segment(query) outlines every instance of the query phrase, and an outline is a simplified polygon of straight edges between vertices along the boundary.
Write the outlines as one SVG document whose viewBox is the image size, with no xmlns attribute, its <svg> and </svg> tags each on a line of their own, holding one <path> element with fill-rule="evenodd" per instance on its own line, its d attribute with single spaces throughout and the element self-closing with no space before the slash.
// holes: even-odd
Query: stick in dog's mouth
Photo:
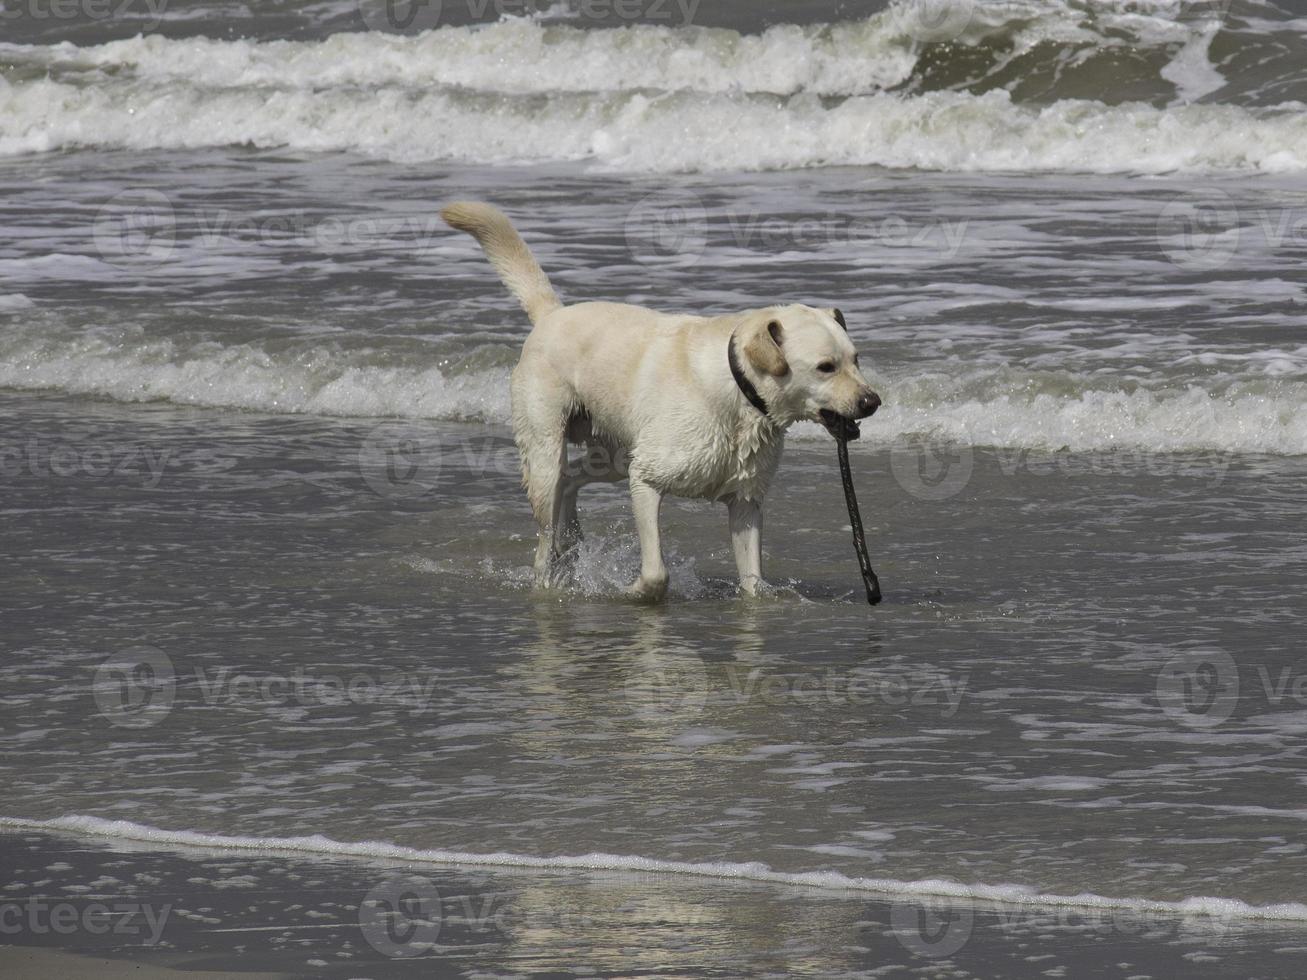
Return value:
<svg viewBox="0 0 1307 980">
<path fill-rule="evenodd" d="M 858 420 L 871 418 L 882 405 L 879 395 L 869 389 L 860 393 L 854 413 L 845 415 L 830 409 L 820 409 L 818 415 L 822 424 L 836 440 L 855 440 L 861 435 Z"/>
<path fill-rule="evenodd" d="M 874 606 L 881 601 L 882 596 L 878 578 L 870 562 L 853 482 L 847 444 L 851 438 L 856 438 L 857 424 L 836 414 L 837 423 L 840 427 L 833 432 L 837 441 L 839 464 L 854 543 L 868 603 Z"/>
<path fill-rule="evenodd" d="M 837 439 L 852 440 L 858 439 L 860 435 L 860 428 L 858 422 L 852 418 L 842 415 L 827 409 L 820 409 L 819 414 L 821 423 L 832 436 Z"/>
</svg>

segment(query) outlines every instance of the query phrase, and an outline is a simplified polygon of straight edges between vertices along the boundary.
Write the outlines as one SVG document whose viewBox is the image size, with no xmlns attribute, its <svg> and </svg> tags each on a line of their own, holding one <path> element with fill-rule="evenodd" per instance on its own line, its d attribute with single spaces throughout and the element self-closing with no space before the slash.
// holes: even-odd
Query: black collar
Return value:
<svg viewBox="0 0 1307 980">
<path fill-rule="evenodd" d="M 731 373 L 737 385 L 750 404 L 764 416 L 768 416 L 768 407 L 756 388 L 744 374 L 739 362 L 735 349 L 734 336 L 732 335 L 728 343 L 728 362 Z"/>
</svg>

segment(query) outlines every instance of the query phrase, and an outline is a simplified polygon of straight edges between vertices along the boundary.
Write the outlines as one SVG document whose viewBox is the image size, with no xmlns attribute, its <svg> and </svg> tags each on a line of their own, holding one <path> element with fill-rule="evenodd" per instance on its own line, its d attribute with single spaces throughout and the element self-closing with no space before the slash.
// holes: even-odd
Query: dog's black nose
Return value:
<svg viewBox="0 0 1307 980">
<path fill-rule="evenodd" d="M 874 414 L 881 405 L 881 400 L 878 394 L 874 392 L 869 392 L 859 397 L 857 405 L 857 418 L 867 418 Z"/>
</svg>

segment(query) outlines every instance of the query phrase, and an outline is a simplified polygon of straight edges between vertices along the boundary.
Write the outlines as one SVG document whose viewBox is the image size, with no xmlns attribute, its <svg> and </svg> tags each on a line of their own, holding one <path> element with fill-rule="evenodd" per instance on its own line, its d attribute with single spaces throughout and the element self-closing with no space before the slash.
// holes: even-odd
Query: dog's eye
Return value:
<svg viewBox="0 0 1307 980">
<path fill-rule="evenodd" d="M 832 373 L 837 369 L 833 361 L 823 361 L 817 365 L 817 369 L 822 373 Z"/>
</svg>

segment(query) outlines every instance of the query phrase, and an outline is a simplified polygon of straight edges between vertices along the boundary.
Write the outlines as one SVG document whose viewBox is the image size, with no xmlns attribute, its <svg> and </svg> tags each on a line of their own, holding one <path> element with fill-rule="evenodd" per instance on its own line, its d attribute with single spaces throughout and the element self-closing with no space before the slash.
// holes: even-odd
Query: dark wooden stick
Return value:
<svg viewBox="0 0 1307 980">
<path fill-rule="evenodd" d="M 837 437 L 838 454 L 844 490 L 854 541 L 855 548 L 869 605 L 877 605 L 882 598 L 878 579 L 871 565 L 867 550 L 864 531 L 861 520 L 852 477 L 848 451 L 848 439 L 841 420 L 840 433 Z"/>
</svg>

